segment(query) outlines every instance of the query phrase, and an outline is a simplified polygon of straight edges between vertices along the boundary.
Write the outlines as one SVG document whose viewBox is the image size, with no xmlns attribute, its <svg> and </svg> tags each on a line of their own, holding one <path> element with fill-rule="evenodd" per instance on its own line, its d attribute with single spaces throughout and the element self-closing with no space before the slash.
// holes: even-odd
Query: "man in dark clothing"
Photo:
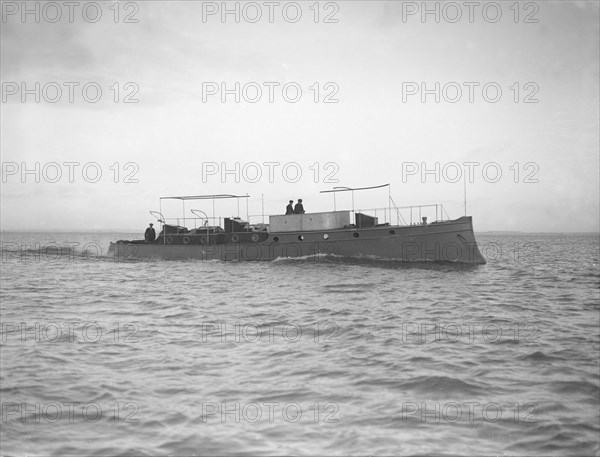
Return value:
<svg viewBox="0 0 600 457">
<path fill-rule="evenodd" d="M 304 214 L 305 212 L 302 203 L 302 199 L 298 199 L 298 203 L 295 205 L 294 210 L 294 214 Z"/>
<path fill-rule="evenodd" d="M 285 215 L 290 215 L 294 214 L 293 204 L 293 200 L 290 200 L 289 203 L 286 208 L 286 212 Z"/>
<path fill-rule="evenodd" d="M 156 237 L 155 231 L 151 222 L 145 232 L 145 241 L 147 242 L 151 242 L 155 241 Z"/>
</svg>

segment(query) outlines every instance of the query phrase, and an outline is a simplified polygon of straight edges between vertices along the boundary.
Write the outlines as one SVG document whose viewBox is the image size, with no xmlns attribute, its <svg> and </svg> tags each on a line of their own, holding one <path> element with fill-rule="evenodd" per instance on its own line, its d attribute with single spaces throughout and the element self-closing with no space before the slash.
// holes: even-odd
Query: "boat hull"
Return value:
<svg viewBox="0 0 600 457">
<path fill-rule="evenodd" d="M 153 243 L 122 241 L 111 243 L 107 255 L 117 261 L 152 259 L 175 260 L 211 260 L 266 261 L 282 258 L 312 256 L 321 254 L 348 257 L 362 257 L 414 261 L 456 262 L 470 264 L 484 264 L 485 260 L 478 249 L 473 230 L 471 217 L 463 217 L 455 220 L 422 225 L 400 226 L 382 226 L 328 230 L 272 232 L 257 242 L 227 242 L 219 244 L 167 244 L 163 239 Z"/>
</svg>

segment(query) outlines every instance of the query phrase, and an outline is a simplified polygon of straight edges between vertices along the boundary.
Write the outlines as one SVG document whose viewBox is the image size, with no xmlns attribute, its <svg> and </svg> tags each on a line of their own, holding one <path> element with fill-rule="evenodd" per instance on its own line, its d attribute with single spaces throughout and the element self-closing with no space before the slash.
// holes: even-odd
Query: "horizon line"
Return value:
<svg viewBox="0 0 600 457">
<path fill-rule="evenodd" d="M 0 233 L 100 233 L 143 233 L 143 228 L 141 231 L 138 229 L 127 229 L 123 228 L 117 229 L 77 229 L 73 230 L 59 229 L 30 229 L 26 230 L 10 229 L 0 229 Z M 474 233 L 479 234 L 504 234 L 508 235 L 515 234 L 589 234 L 600 235 L 600 230 L 596 231 L 554 231 L 550 232 L 546 231 L 533 231 L 511 230 L 474 230 Z"/>
</svg>

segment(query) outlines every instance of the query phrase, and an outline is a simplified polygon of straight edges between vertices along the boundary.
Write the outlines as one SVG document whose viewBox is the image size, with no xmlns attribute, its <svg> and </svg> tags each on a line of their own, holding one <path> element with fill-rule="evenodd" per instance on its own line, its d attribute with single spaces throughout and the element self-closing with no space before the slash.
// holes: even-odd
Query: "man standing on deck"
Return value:
<svg viewBox="0 0 600 457">
<path fill-rule="evenodd" d="M 294 210 L 294 214 L 304 214 L 305 212 L 302 203 L 302 199 L 298 199 L 298 203 L 295 205 Z"/>
<path fill-rule="evenodd" d="M 293 200 L 290 200 L 289 203 L 286 208 L 286 212 L 285 215 L 290 215 L 294 214 L 293 204 Z"/>
<path fill-rule="evenodd" d="M 155 241 L 156 237 L 155 231 L 151 222 L 145 232 L 145 240 L 147 243 Z"/>
</svg>

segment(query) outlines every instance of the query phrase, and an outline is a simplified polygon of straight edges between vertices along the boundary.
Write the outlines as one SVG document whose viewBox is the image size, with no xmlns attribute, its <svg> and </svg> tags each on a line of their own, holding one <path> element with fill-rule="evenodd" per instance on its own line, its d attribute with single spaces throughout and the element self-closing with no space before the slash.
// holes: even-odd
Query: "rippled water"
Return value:
<svg viewBox="0 0 600 457">
<path fill-rule="evenodd" d="M 256 263 L 210 261 L 117 263 L 99 257 L 95 245 L 106 251 L 109 239 L 132 238 L 122 234 L 3 234 L 1 375 L 2 416 L 1 447 L 2 455 L 351 455 L 464 454 L 479 455 L 598 455 L 600 426 L 599 235 L 477 236 L 488 264 L 474 267 L 433 264 L 409 264 L 323 257 Z"/>
</svg>

